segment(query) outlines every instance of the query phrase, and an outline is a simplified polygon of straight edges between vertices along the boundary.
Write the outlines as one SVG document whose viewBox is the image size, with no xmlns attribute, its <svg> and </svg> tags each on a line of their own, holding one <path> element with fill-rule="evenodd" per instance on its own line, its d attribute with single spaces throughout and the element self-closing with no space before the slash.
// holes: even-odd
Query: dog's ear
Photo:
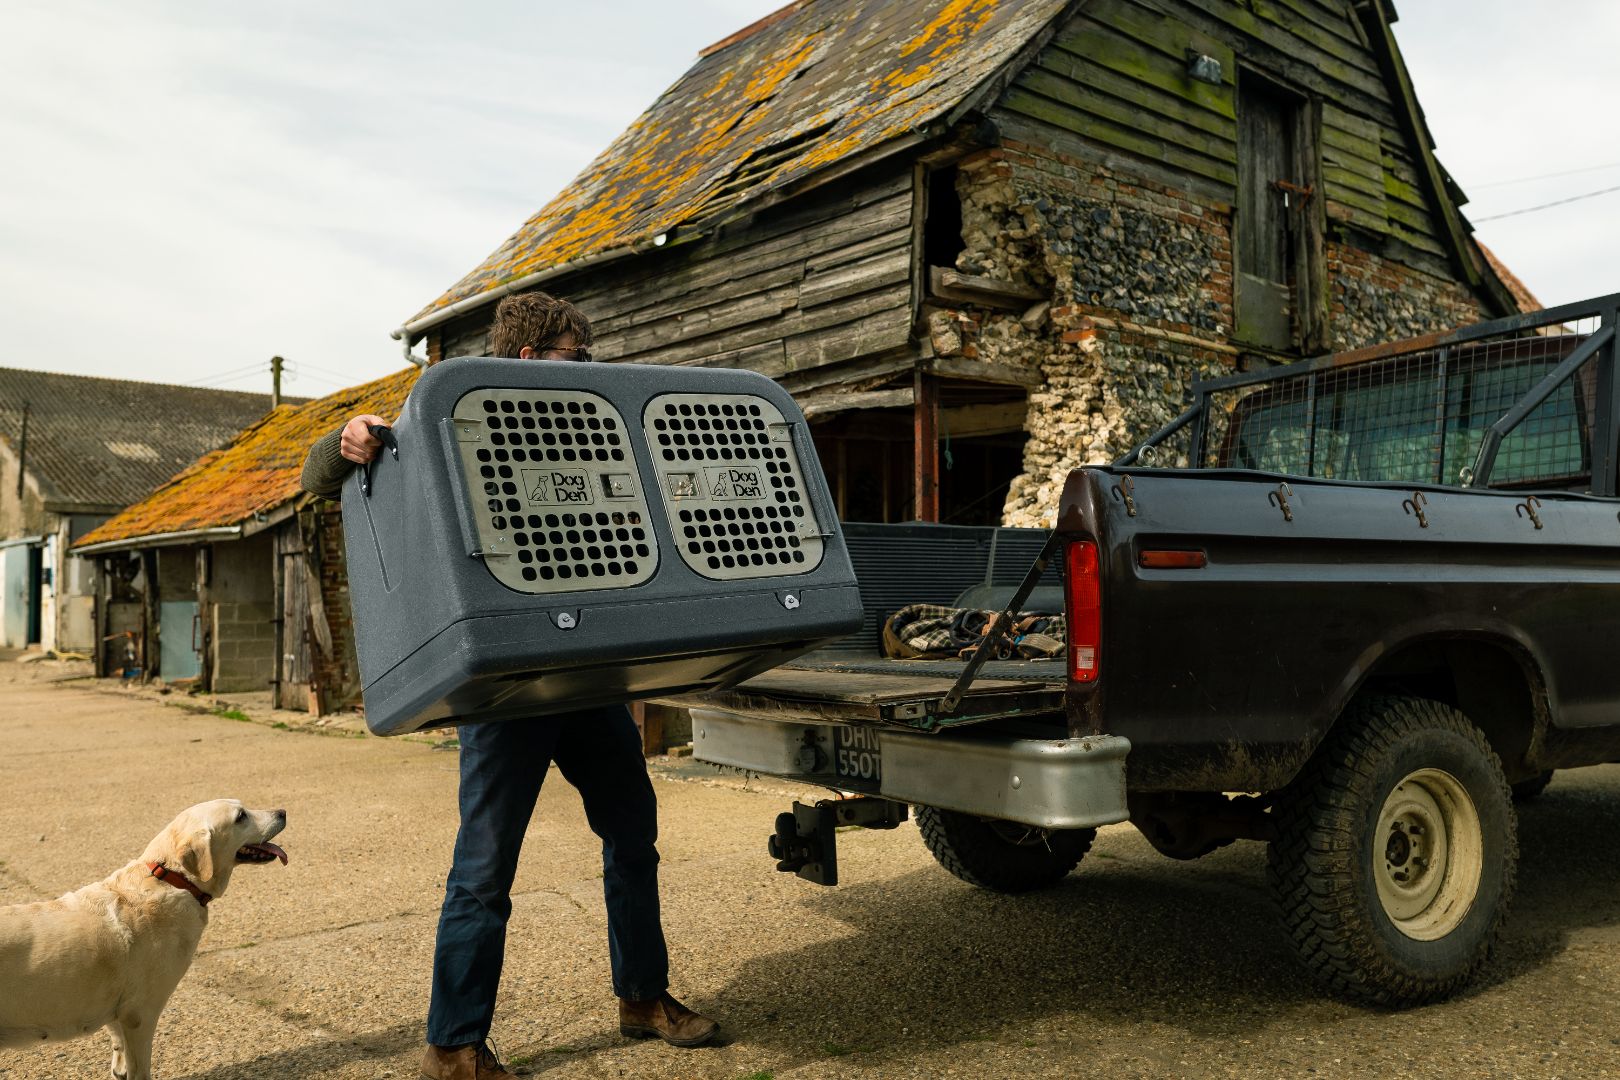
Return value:
<svg viewBox="0 0 1620 1080">
<path fill-rule="evenodd" d="M 215 862 L 213 848 L 213 833 L 211 828 L 205 826 L 185 837 L 181 843 L 179 852 L 181 869 L 197 883 L 207 883 L 213 879 L 215 872 Z"/>
</svg>

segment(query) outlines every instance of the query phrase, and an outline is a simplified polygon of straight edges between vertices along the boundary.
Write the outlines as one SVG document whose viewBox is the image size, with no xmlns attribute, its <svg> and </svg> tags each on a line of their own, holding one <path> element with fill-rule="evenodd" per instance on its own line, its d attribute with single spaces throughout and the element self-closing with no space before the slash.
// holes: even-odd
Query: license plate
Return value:
<svg viewBox="0 0 1620 1080">
<path fill-rule="evenodd" d="M 840 778 L 857 779 L 875 783 L 881 781 L 881 750 L 879 733 L 872 728 L 863 726 L 843 726 L 834 729 L 834 753 L 835 775 Z"/>
</svg>

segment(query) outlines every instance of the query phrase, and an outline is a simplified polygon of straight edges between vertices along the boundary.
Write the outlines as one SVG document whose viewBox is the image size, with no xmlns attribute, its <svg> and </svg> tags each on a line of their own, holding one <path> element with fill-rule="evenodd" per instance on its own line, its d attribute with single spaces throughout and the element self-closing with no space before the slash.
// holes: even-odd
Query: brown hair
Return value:
<svg viewBox="0 0 1620 1080">
<path fill-rule="evenodd" d="M 588 347 L 593 341 L 590 321 L 573 304 L 538 290 L 506 296 L 497 304 L 490 333 L 490 354 L 497 357 L 517 358 L 524 345 L 538 352 L 554 345 L 559 338 L 571 332 L 578 347 Z"/>
</svg>

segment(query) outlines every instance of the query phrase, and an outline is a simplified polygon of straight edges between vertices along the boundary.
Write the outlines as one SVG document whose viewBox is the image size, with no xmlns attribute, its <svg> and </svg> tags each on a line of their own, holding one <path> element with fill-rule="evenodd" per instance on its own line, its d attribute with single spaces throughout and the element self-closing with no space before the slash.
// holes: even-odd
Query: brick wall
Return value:
<svg viewBox="0 0 1620 1080">
<path fill-rule="evenodd" d="M 332 655 L 318 655 L 315 661 L 315 678 L 323 689 L 325 705 L 329 712 L 361 702 L 359 671 L 356 656 L 344 550 L 344 538 L 341 507 L 334 503 L 324 503 L 315 511 L 322 598 L 333 645 Z"/>
</svg>

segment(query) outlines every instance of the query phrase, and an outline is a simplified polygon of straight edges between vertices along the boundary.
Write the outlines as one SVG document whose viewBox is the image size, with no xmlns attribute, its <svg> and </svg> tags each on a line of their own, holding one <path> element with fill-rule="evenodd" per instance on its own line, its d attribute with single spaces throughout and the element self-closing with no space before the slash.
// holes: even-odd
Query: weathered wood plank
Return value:
<svg viewBox="0 0 1620 1080">
<path fill-rule="evenodd" d="M 1243 5 L 1227 0 L 1171 0 L 1179 7 L 1195 11 L 1272 48 L 1292 56 L 1337 82 L 1366 94 L 1388 100 L 1389 93 L 1375 64 L 1362 66 L 1324 48 L 1322 43 L 1302 34 L 1299 26 L 1284 26 L 1279 22 L 1256 14 Z"/>
<path fill-rule="evenodd" d="M 1256 29 L 1254 36 L 1217 15 L 1238 9 L 1230 0 L 1112 0 L 1186 23 L 1192 29 L 1226 43 L 1229 48 L 1241 48 L 1244 55 L 1300 88 L 1312 91 L 1348 110 L 1387 126 L 1395 123 L 1390 91 L 1379 78 L 1355 69 L 1344 71 L 1345 66 L 1336 62 L 1317 65 L 1317 59 L 1328 60 L 1307 45 L 1269 23 L 1249 17 L 1242 21 Z"/>
<path fill-rule="evenodd" d="M 895 389 L 847 393 L 823 393 L 801 397 L 797 400 L 806 419 L 824 418 L 847 411 L 885 408 L 911 407 L 914 400 L 914 390 L 909 387 Z"/>
<path fill-rule="evenodd" d="M 943 377 L 1024 387 L 1037 387 L 1044 384 L 1046 378 L 1040 370 L 959 357 L 935 357 L 925 359 L 921 365 L 923 369 Z"/>
<path fill-rule="evenodd" d="M 774 319 L 796 306 L 796 287 L 788 286 L 761 293 L 731 298 L 687 311 L 677 317 L 665 319 L 599 338 L 593 348 L 603 359 L 611 360 L 652 351 L 679 341 L 703 337 L 751 324 Z"/>
<path fill-rule="evenodd" d="M 965 406 L 941 410 L 941 427 L 951 438 L 963 438 L 1022 431 L 1029 409 L 1027 401 L 1006 402 Z"/>
<path fill-rule="evenodd" d="M 908 246 L 881 253 L 859 261 L 833 267 L 819 273 L 807 275 L 799 286 L 797 302 L 801 310 L 896 283 L 906 282 L 908 293 L 911 268 L 911 254 Z"/>
<path fill-rule="evenodd" d="M 784 388 L 797 397 L 825 387 L 838 386 L 871 385 L 897 377 L 914 370 L 919 360 L 914 347 L 909 341 L 900 347 L 878 354 L 782 374 L 777 380 Z"/>
<path fill-rule="evenodd" d="M 929 267 L 929 295 L 952 301 L 1018 310 L 1022 310 L 1035 301 L 1045 298 L 1047 294 L 1033 286 L 963 273 L 947 267 Z"/>
<path fill-rule="evenodd" d="M 834 256 L 846 247 L 880 236 L 890 236 L 901 242 L 909 233 L 911 211 L 909 195 L 892 196 L 853 210 L 843 216 L 811 221 L 799 230 L 766 234 L 738 228 L 725 245 L 701 243 L 671 252 L 668 260 L 650 261 L 646 269 L 627 280 L 622 276 L 609 276 L 593 288 L 584 280 L 571 296 L 588 314 L 609 313 L 620 319 L 692 292 L 712 301 L 712 291 L 732 281 L 784 266 L 797 266 L 809 258 Z"/>
<path fill-rule="evenodd" d="M 1137 131 L 1079 111 L 1063 103 L 1054 101 L 1020 85 L 1015 85 L 1006 92 L 1000 102 L 1003 106 L 1084 138 L 1135 154 L 1178 169 L 1183 169 L 1220 184 L 1226 189 L 1235 188 L 1236 170 L 1232 164 L 1204 156 L 1163 140 L 1146 136 Z"/>
<path fill-rule="evenodd" d="M 1338 170 L 1324 166 L 1323 173 L 1330 200 L 1359 208 L 1381 220 L 1385 218 L 1385 205 L 1381 192 L 1371 193 L 1359 187 L 1340 183 L 1336 177 Z"/>
<path fill-rule="evenodd" d="M 888 293 L 876 293 L 839 305 L 825 305 L 806 314 L 806 322 L 815 313 L 844 309 L 855 317 L 846 318 L 785 338 L 786 358 L 791 370 L 801 370 L 852 359 L 905 345 L 910 341 L 911 319 L 908 288 L 902 293 L 900 306 L 885 306 L 893 301 Z"/>
<path fill-rule="evenodd" d="M 1366 48 L 1364 37 L 1357 32 L 1357 28 L 1348 11 L 1337 5 L 1325 5 L 1315 0 L 1275 0 L 1301 17 L 1308 20 L 1315 26 L 1352 47 L 1360 48 L 1376 72 L 1376 62 Z"/>
<path fill-rule="evenodd" d="M 1229 120 L 1235 120 L 1235 104 L 1231 74 L 1234 58 L 1230 49 L 1205 42 L 1206 48 L 1214 48 L 1223 66 L 1223 85 L 1217 86 L 1189 79 L 1186 74 L 1185 46 L 1179 55 L 1172 54 L 1169 42 L 1158 41 L 1159 47 L 1153 47 L 1132 36 L 1122 33 L 1119 28 L 1085 18 L 1076 18 L 1042 55 L 1039 62 L 1074 78 L 1075 66 L 1100 68 L 1190 103 Z"/>
<path fill-rule="evenodd" d="M 1373 233 L 1387 233 L 1389 228 L 1387 216 L 1380 210 L 1375 214 L 1360 207 L 1346 204 L 1330 193 L 1328 200 L 1328 215 L 1331 220 L 1349 223 Z"/>
<path fill-rule="evenodd" d="M 1061 75 L 1091 91 L 1129 102 L 1156 115 L 1196 128 L 1210 135 L 1235 142 L 1236 126 L 1229 101 L 1227 110 L 1216 111 L 1190 99 L 1084 58 L 1076 57 L 1059 48 L 1052 48 L 1043 54 L 1041 67 Z"/>
<path fill-rule="evenodd" d="M 1330 186 L 1344 189 L 1371 200 L 1381 206 L 1384 196 L 1384 188 L 1381 178 L 1370 178 L 1360 172 L 1344 168 L 1329 152 L 1324 151 L 1322 170 L 1324 179 Z"/>
<path fill-rule="evenodd" d="M 1231 137 L 1211 135 L 1177 119 L 1146 112 L 1143 104 L 1102 94 L 1052 72 L 1030 68 L 1020 75 L 1018 83 L 1038 93 L 1128 129 L 1133 128 L 1211 158 L 1236 164 L 1235 124 Z"/>
<path fill-rule="evenodd" d="M 1360 176 L 1374 185 L 1383 187 L 1383 164 L 1378 142 L 1364 142 L 1356 136 L 1340 138 L 1344 133 L 1324 124 L 1322 128 L 1322 154 L 1333 159 L 1336 165 Z"/>
<path fill-rule="evenodd" d="M 1308 6 L 1295 0 L 1254 0 L 1252 7 L 1257 17 L 1308 43 L 1315 48 L 1352 67 L 1380 77 L 1375 58 L 1350 36 L 1346 25 L 1344 34 L 1320 25 L 1307 14 Z"/>
</svg>

